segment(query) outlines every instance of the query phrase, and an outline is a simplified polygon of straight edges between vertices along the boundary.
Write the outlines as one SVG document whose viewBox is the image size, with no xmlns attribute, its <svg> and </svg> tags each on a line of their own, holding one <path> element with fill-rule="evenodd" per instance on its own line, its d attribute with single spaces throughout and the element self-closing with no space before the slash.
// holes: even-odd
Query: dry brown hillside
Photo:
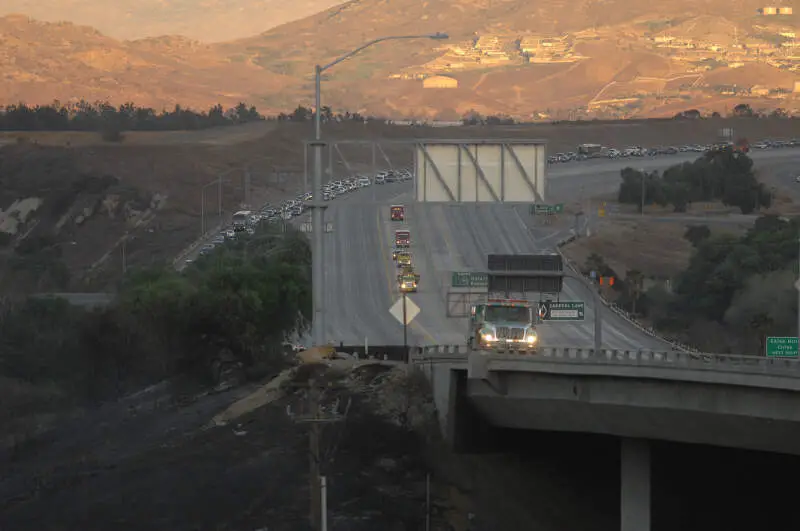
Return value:
<svg viewBox="0 0 800 531">
<path fill-rule="evenodd" d="M 77 24 L 91 26 L 116 39 L 137 39 L 165 35 L 179 35 L 207 42 L 223 41 L 250 36 L 267 30 L 275 26 L 310 15 L 337 4 L 341 0 L 296 0 L 289 2 L 282 0 L 206 0 L 199 2 L 192 0 L 116 0 L 112 1 L 80 0 L 4 0 L 0 5 L 0 16 L 15 13 L 21 13 L 39 20 L 51 22 L 67 21 Z"/>
<path fill-rule="evenodd" d="M 0 69 L 3 73 L 3 81 L 0 85 L 0 103 L 48 103 L 54 100 L 66 101 L 84 99 L 91 102 L 101 100 L 120 103 L 128 101 L 159 107 L 177 104 L 205 108 L 217 101 L 230 106 L 251 97 L 254 85 L 267 83 L 279 91 L 285 82 L 282 78 L 246 64 L 234 64 L 217 54 L 207 45 L 181 37 L 166 37 L 128 42 L 116 41 L 92 28 L 68 23 L 54 24 L 38 22 L 23 16 L 0 17 Z"/>
<path fill-rule="evenodd" d="M 693 107 L 722 111 L 732 96 L 765 111 L 779 107 L 800 112 L 799 98 L 788 94 L 800 76 L 800 63 L 783 44 L 800 24 L 798 15 L 771 18 L 758 15 L 759 1 L 675 0 L 658 5 L 623 0 L 353 0 L 251 37 L 210 45 L 176 36 L 119 42 L 86 27 L 37 23 L 18 17 L 0 19 L 0 63 L 9 81 L 0 87 L 0 101 L 46 102 L 52 99 L 129 100 L 158 107 L 178 102 L 199 107 L 245 100 L 264 110 L 288 110 L 313 103 L 313 70 L 316 63 L 323 64 L 369 40 L 387 36 L 449 33 L 448 41 L 423 39 L 383 42 L 324 73 L 323 103 L 336 109 L 394 117 L 458 118 L 473 109 L 483 113 L 542 119 L 585 117 L 623 118 L 653 116 Z M 436 75 L 450 76 L 459 84 L 457 89 L 424 89 L 422 79 Z M 736 85 L 736 95 L 723 92 L 722 85 Z M 227 15 L 219 15 L 222 27 L 230 21 Z M 211 2 L 209 12 L 224 4 Z"/>
</svg>

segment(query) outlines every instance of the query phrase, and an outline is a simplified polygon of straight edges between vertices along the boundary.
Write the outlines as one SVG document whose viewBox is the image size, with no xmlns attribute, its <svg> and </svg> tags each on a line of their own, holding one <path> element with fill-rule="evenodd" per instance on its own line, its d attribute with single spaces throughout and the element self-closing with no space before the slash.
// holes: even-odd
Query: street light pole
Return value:
<svg viewBox="0 0 800 531">
<path fill-rule="evenodd" d="M 644 170 L 640 170 L 641 180 L 641 216 L 644 216 L 645 198 L 645 192 L 646 188 L 645 181 L 645 174 Z"/>
<path fill-rule="evenodd" d="M 323 70 L 330 67 L 329 66 L 323 67 L 317 64 L 315 67 L 315 140 L 319 141 L 321 138 L 321 75 Z"/>
<path fill-rule="evenodd" d="M 218 178 L 218 219 L 221 224 L 222 218 L 222 176 L 221 174 Z"/>
<path fill-rule="evenodd" d="M 205 194 L 206 188 L 216 184 L 218 187 L 218 214 L 221 221 L 222 217 L 222 190 L 223 176 L 229 172 L 221 174 L 215 179 L 201 187 L 201 235 L 206 235 L 205 210 Z"/>
<path fill-rule="evenodd" d="M 408 330 L 407 307 L 407 297 L 405 291 L 403 291 L 402 296 L 402 302 L 403 324 L 403 342 L 404 362 L 408 364 L 410 361 L 408 347 L 407 328 Z"/>
<path fill-rule="evenodd" d="M 312 329 L 313 341 L 316 346 L 321 346 L 325 344 L 326 338 L 324 307 L 325 288 L 324 283 L 324 245 L 323 241 L 324 223 L 323 213 L 326 206 L 323 201 L 322 186 L 322 152 L 324 145 L 321 141 L 321 76 L 323 72 L 357 54 L 361 51 L 380 42 L 391 40 L 424 39 L 444 40 L 450 37 L 444 33 L 438 32 L 431 34 L 379 37 L 368 42 L 324 65 L 315 65 L 315 123 L 314 162 L 312 214 L 312 235 L 313 239 L 312 268 L 313 320 Z"/>
</svg>

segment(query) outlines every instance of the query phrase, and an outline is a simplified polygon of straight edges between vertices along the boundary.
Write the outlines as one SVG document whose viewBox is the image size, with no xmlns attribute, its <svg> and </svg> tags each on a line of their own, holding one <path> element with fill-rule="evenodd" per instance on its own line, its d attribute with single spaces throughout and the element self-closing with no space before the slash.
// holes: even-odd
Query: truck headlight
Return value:
<svg viewBox="0 0 800 531">
<path fill-rule="evenodd" d="M 538 338 L 537 336 L 533 335 L 528 335 L 527 337 L 527 341 L 529 344 L 533 344 L 537 342 Z"/>
<path fill-rule="evenodd" d="M 490 342 L 494 340 L 494 339 L 493 335 L 489 333 L 490 334 L 482 334 L 482 339 Z"/>
</svg>

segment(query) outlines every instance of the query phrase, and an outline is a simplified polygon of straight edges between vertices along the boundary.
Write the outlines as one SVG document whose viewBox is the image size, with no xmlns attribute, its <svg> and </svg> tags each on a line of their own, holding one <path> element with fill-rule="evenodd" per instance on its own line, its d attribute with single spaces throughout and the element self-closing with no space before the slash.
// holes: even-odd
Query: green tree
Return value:
<svg viewBox="0 0 800 531">
<path fill-rule="evenodd" d="M 292 112 L 291 119 L 294 121 L 307 121 L 313 117 L 313 110 L 300 105 Z"/>
<path fill-rule="evenodd" d="M 73 104 L 63 105 L 58 102 L 43 106 L 29 106 L 23 103 L 0 108 L 0 130 L 64 130 L 99 131 L 106 141 L 121 141 L 123 136 L 122 132 L 130 130 L 165 130 L 196 129 L 254 121 L 265 119 L 257 111 L 255 107 L 240 103 L 232 112 L 226 113 L 219 104 L 211 107 L 208 112 L 194 111 L 177 105 L 172 111 L 163 111 L 159 113 L 150 108 L 139 107 L 130 102 L 115 107 L 106 102 L 91 103 L 83 101 Z"/>
<path fill-rule="evenodd" d="M 750 105 L 745 103 L 737 104 L 733 109 L 732 113 L 734 117 L 752 117 L 754 114 L 754 112 Z"/>
<path fill-rule="evenodd" d="M 795 274 L 790 270 L 780 270 L 761 275 L 754 275 L 747 280 L 743 289 L 736 294 L 724 317 L 724 322 L 730 326 L 732 330 L 752 330 L 754 335 L 749 338 L 743 337 L 742 341 L 748 341 L 746 348 L 751 351 L 757 348 L 763 354 L 765 338 L 770 335 L 783 336 L 791 336 L 795 334 L 797 311 L 797 294 L 794 288 Z"/>
<path fill-rule="evenodd" d="M 710 151 L 692 162 L 687 162 L 669 167 L 660 176 L 657 172 L 645 173 L 628 168 L 621 170 L 621 182 L 618 195 L 619 202 L 640 205 L 642 201 L 642 188 L 644 180 L 644 204 L 672 204 L 676 213 L 685 211 L 690 203 L 700 201 L 721 200 L 724 204 L 738 207 L 743 213 L 748 214 L 761 207 L 769 207 L 772 200 L 771 195 L 762 184 L 757 181 L 753 168 L 753 161 L 744 154 L 725 149 Z"/>
<path fill-rule="evenodd" d="M 697 248 L 699 244 L 708 239 L 711 235 L 710 228 L 706 225 L 691 225 L 687 227 L 683 237 L 692 244 L 693 247 Z"/>
<path fill-rule="evenodd" d="M 797 233 L 800 226 L 797 220 L 789 220 L 773 216 L 762 216 L 745 235 L 738 237 L 729 235 L 698 238 L 688 267 L 678 278 L 670 310 L 673 327 L 683 328 L 701 320 L 725 324 L 736 337 L 743 334 L 750 339 L 743 339 L 741 349 L 746 350 L 743 343 L 751 342 L 748 347 L 751 351 L 759 346 L 752 343 L 757 336 L 791 328 L 797 314 L 791 305 L 796 304 L 791 271 L 798 258 Z"/>
</svg>

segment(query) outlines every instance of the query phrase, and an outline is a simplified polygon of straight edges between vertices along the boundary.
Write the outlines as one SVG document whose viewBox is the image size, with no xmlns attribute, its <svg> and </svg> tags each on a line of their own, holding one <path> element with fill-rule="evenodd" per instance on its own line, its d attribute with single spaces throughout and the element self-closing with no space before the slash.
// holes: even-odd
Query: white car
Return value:
<svg viewBox="0 0 800 531">
<path fill-rule="evenodd" d="M 371 180 L 367 177 L 363 177 L 359 178 L 357 183 L 359 187 L 367 187 L 371 185 Z"/>
<path fill-rule="evenodd" d="M 795 177 L 795 181 L 796 183 L 800 183 L 800 175 L 799 175 Z"/>
</svg>

